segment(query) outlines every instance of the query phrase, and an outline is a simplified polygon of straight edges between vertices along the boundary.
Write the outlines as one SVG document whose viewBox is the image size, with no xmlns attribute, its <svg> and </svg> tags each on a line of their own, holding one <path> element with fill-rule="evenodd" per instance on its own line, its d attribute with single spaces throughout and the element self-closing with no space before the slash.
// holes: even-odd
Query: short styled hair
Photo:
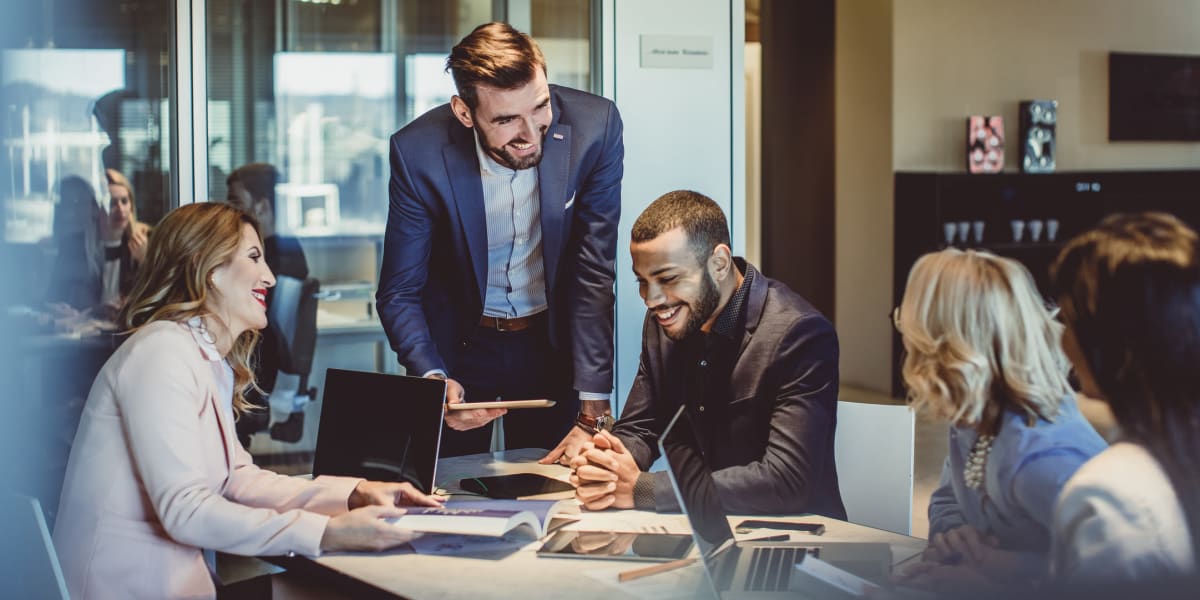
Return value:
<svg viewBox="0 0 1200 600">
<path fill-rule="evenodd" d="M 266 163 L 250 163 L 235 169 L 227 178 L 226 184 L 228 188 L 235 182 L 240 183 L 250 194 L 253 199 L 265 198 L 269 201 L 272 211 L 276 211 L 276 185 L 282 180 L 279 172 L 273 165 Z"/>
<path fill-rule="evenodd" d="M 546 74 L 546 65 L 544 55 L 534 40 L 528 35 L 517 30 L 507 23 L 493 22 L 478 26 L 453 48 L 446 62 L 446 70 L 451 73 L 459 95 L 472 111 L 478 104 L 477 86 L 484 85 L 504 90 L 516 89 L 532 81 L 539 69 Z"/>
<path fill-rule="evenodd" d="M 701 193 L 689 190 L 676 190 L 662 195 L 650 204 L 639 216 L 632 227 L 631 238 L 632 243 L 642 243 L 652 240 L 673 229 L 682 228 L 701 267 L 719 244 L 731 245 L 728 224 L 724 213 L 715 201 Z"/>
<path fill-rule="evenodd" d="M 902 374 L 915 410 L 929 409 L 935 416 L 955 424 L 970 426 L 984 434 L 996 434 L 1004 409 L 1023 412 L 1031 422 L 1038 418 L 1049 420 L 1058 414 L 1060 401 L 1072 392 L 1067 377 L 1069 366 L 1061 347 L 1063 327 L 1041 298 L 1027 269 L 1016 261 L 983 251 L 947 249 L 920 257 L 910 272 L 896 322 L 905 350 Z"/>
</svg>

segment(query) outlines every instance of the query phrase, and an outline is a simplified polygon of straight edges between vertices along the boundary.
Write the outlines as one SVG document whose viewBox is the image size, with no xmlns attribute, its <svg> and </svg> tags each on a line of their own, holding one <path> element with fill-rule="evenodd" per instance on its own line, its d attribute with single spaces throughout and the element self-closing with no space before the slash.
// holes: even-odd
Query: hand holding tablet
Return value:
<svg viewBox="0 0 1200 600">
<path fill-rule="evenodd" d="M 554 406 L 557 402 L 546 399 L 530 399 L 528 400 L 488 401 L 482 402 L 462 402 L 450 404 L 446 404 L 447 410 L 453 410 L 498 409 L 548 408 Z"/>
</svg>

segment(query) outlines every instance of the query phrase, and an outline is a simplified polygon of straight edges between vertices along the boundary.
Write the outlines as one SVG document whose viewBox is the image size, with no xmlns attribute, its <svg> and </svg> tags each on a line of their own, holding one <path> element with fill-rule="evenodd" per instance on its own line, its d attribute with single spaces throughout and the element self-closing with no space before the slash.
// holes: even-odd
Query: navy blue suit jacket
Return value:
<svg viewBox="0 0 1200 600">
<path fill-rule="evenodd" d="M 483 192 L 473 130 L 460 124 L 447 104 L 429 111 L 394 134 L 391 139 L 390 203 L 377 303 L 379 316 L 399 360 L 413 375 L 443 368 L 453 377 L 458 349 L 482 316 L 486 286 L 488 245 Z M 543 158 L 538 168 L 542 238 L 551 342 L 572 357 L 575 389 L 593 392 L 612 390 L 615 256 L 623 169 L 623 125 L 615 105 L 607 99 L 573 89 L 550 86 L 553 119 L 545 136 Z"/>
<path fill-rule="evenodd" d="M 839 380 L 839 345 L 833 325 L 801 296 L 759 272 L 754 276 L 745 305 L 745 330 L 732 372 L 727 407 L 723 407 L 726 420 L 699 441 L 725 511 L 731 514 L 789 514 L 814 513 L 841 519 L 847 518 L 838 485 L 834 452 Z M 667 372 L 678 344 L 667 337 L 648 311 L 644 322 L 640 367 L 622 413 L 614 431 L 644 471 L 658 458 L 656 441 L 684 399 L 685 389 L 678 374 Z M 679 507 L 665 472 L 653 474 L 657 510 L 678 511 Z M 739 269 L 754 268 L 738 258 Z"/>
</svg>

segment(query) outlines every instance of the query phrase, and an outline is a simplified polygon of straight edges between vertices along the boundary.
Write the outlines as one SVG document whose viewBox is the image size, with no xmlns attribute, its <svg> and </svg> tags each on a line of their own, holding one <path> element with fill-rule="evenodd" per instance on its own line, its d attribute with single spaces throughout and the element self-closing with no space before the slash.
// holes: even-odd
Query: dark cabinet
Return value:
<svg viewBox="0 0 1200 600">
<path fill-rule="evenodd" d="M 1101 218 L 1112 213 L 1157 210 L 1171 212 L 1195 228 L 1200 228 L 1200 170 L 1177 170 L 1169 171 L 1087 171 L 1046 174 L 1005 173 L 992 175 L 973 175 L 962 173 L 899 172 L 895 174 L 893 304 L 900 304 L 909 270 L 920 255 L 949 246 L 986 250 L 1018 260 L 1030 270 L 1041 292 L 1047 295 L 1049 270 L 1064 242 L 1095 225 Z M 893 395 L 901 396 L 900 365 L 902 347 L 898 333 L 893 335 Z"/>
</svg>

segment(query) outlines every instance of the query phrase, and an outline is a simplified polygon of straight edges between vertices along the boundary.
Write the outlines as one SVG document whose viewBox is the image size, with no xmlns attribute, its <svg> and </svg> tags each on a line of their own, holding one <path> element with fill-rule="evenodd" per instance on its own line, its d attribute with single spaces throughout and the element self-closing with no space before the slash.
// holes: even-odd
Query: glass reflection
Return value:
<svg viewBox="0 0 1200 600">
<path fill-rule="evenodd" d="M 320 280 L 321 297 L 317 317 L 319 338 L 308 384 L 321 389 L 326 366 L 394 372 L 399 368 L 388 348 L 373 307 L 388 205 L 389 137 L 411 120 L 449 100 L 455 89 L 444 64 L 451 47 L 479 24 L 511 16 L 529 20 L 521 25 L 538 39 L 550 65 L 549 82 L 592 90 L 591 0 L 536 0 L 520 4 L 487 0 L 353 0 L 246 2 L 239 0 L 211 0 L 207 3 L 210 193 L 214 199 L 229 197 L 228 174 L 249 163 L 270 163 L 279 170 L 272 221 L 279 236 L 299 240 L 311 277 Z M 308 472 L 321 403 L 305 405 L 302 431 L 290 430 L 287 436 L 272 434 L 270 424 L 246 425 L 261 434 L 244 437 L 257 460 L 278 470 Z M 298 419 L 275 414 L 272 425 L 295 423 Z"/>
<path fill-rule="evenodd" d="M 62 473 L 82 406 L 95 375 L 121 338 L 113 335 L 113 319 L 153 223 L 170 208 L 168 97 L 174 34 L 173 3 L 154 0 L 45 0 L 34 3 L 8 2 L 0 12 L 0 252 L 0 339 L 5 340 L 0 358 L 0 379 L 8 386 L 0 398 L 21 406 L 0 405 L 7 418 L 0 430 L 0 455 L 22 459 L 1 464 L 0 478 L 17 491 L 38 498 L 52 527 Z"/>
</svg>

